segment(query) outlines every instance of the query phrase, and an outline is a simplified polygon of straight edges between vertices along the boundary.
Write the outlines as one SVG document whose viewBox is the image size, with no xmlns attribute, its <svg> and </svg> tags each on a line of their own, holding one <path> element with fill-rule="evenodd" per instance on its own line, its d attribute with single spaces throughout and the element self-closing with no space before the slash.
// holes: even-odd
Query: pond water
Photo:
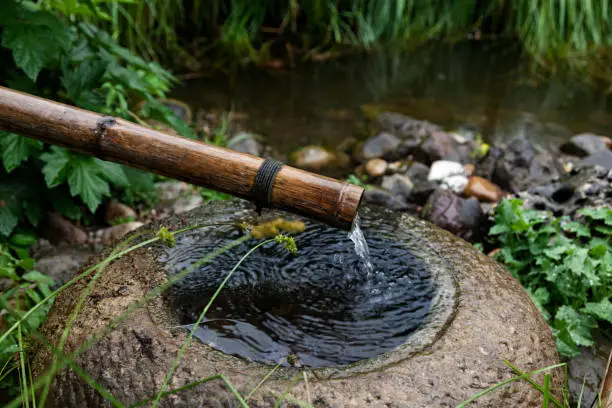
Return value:
<svg viewBox="0 0 612 408">
<path fill-rule="evenodd" d="M 362 226 L 367 242 L 373 273 L 356 252 L 345 231 L 332 228 L 310 220 L 305 231 L 294 236 L 299 252 L 293 256 L 280 245 L 272 243 L 253 252 L 235 272 L 193 335 L 201 341 L 225 353 L 268 364 L 282 362 L 289 355 L 297 356 L 300 364 L 309 367 L 327 367 L 351 363 L 394 350 L 426 325 L 431 326 L 438 316 L 447 309 L 439 302 L 440 294 L 448 292 L 448 287 L 438 282 L 438 274 L 428 266 L 432 256 L 416 249 L 408 242 L 392 238 L 397 228 L 396 221 L 373 213 L 362 217 Z M 250 241 L 196 269 L 175 285 L 168 294 L 182 325 L 189 330 L 220 283 L 237 262 L 254 244 Z M 241 235 L 229 227 L 190 232 L 178 239 L 176 247 L 169 249 L 162 260 L 171 275 L 199 260 L 213 250 Z"/>
<path fill-rule="evenodd" d="M 195 108 L 228 110 L 232 108 L 248 116 L 245 122 L 247 130 L 264 135 L 268 143 L 284 155 L 306 144 L 321 144 L 332 148 L 357 133 L 364 113 L 383 108 L 405 113 L 417 119 L 428 120 L 451 129 L 467 123 L 478 126 L 485 138 L 494 142 L 502 142 L 522 132 L 545 145 L 555 145 L 579 132 L 612 134 L 612 102 L 602 91 L 593 89 L 574 77 L 559 74 L 546 81 L 535 75 L 527 63 L 527 59 L 514 48 L 501 43 L 464 42 L 453 45 L 430 45 L 411 51 L 384 51 L 298 65 L 293 69 L 266 71 L 252 68 L 230 76 L 217 76 L 186 81 L 175 89 L 174 96 L 185 101 Z"/>
</svg>

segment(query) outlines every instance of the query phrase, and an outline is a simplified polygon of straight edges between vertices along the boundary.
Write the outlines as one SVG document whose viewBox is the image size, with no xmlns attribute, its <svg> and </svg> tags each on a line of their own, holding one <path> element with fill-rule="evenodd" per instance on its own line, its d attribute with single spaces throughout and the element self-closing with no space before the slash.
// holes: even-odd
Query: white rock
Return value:
<svg viewBox="0 0 612 408">
<path fill-rule="evenodd" d="M 428 177 L 428 180 L 433 181 L 442 181 L 449 177 L 454 176 L 467 176 L 464 166 L 460 163 L 452 161 L 440 160 L 432 163 Z"/>
<path fill-rule="evenodd" d="M 451 190 L 458 194 L 462 194 L 466 187 L 469 181 L 467 177 L 463 175 L 455 175 L 444 178 L 441 183 L 441 187 L 445 189 Z"/>
</svg>

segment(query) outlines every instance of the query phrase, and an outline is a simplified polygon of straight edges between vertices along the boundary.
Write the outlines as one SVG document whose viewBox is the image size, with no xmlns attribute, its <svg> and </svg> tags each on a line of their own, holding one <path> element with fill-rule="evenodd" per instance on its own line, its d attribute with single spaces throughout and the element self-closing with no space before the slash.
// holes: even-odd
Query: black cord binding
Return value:
<svg viewBox="0 0 612 408">
<path fill-rule="evenodd" d="M 254 183 L 251 190 L 251 196 L 256 205 L 257 212 L 260 213 L 263 208 L 269 208 L 274 181 L 277 174 L 283 165 L 282 162 L 272 159 L 265 159 L 258 171 L 255 177 Z"/>
</svg>

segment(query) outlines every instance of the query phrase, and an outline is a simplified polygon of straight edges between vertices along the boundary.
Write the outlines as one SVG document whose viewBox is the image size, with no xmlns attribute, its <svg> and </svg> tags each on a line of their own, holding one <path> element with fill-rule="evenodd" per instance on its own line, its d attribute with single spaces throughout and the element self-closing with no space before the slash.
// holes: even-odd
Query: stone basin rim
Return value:
<svg viewBox="0 0 612 408">
<path fill-rule="evenodd" d="M 318 379 L 340 379 L 381 370 L 422 353 L 443 335 L 447 326 L 451 323 L 456 312 L 459 295 L 459 287 L 453 268 L 435 249 L 432 244 L 417 234 L 405 230 L 400 233 L 401 237 L 384 235 L 386 239 L 406 242 L 407 252 L 420 253 L 419 260 L 425 264 L 433 282 L 437 287 L 434 297 L 431 301 L 430 312 L 419 328 L 412 332 L 402 344 L 393 350 L 382 352 L 372 357 L 362 359 L 351 363 L 322 367 L 291 367 L 279 366 L 276 370 L 278 375 L 286 376 L 305 369 Z M 216 220 L 241 222 L 250 220 L 258 223 L 281 216 L 293 219 L 301 219 L 307 222 L 315 222 L 306 218 L 274 210 L 265 210 L 258 218 L 248 201 L 237 199 L 225 201 L 221 206 L 210 202 L 207 206 L 207 218 L 212 221 Z M 395 223 L 409 218 L 413 223 L 419 220 L 406 214 L 399 215 L 381 207 L 362 204 L 359 214 L 362 220 L 367 222 L 369 217 L 388 216 Z M 200 353 L 204 355 L 211 352 L 219 353 L 231 359 L 236 359 L 269 371 L 274 365 L 247 359 L 225 353 L 201 342 L 193 338 L 192 343 L 204 348 Z M 163 301 L 167 315 L 166 319 L 175 322 L 179 319 L 167 301 Z M 167 278 L 168 277 L 164 262 L 159 260 L 160 254 L 155 258 Z M 172 329 L 177 332 L 185 332 L 185 329 Z M 409 247 L 414 243 L 418 248 Z M 427 254 L 436 256 L 421 256 Z M 221 209 L 220 213 L 216 208 Z"/>
</svg>

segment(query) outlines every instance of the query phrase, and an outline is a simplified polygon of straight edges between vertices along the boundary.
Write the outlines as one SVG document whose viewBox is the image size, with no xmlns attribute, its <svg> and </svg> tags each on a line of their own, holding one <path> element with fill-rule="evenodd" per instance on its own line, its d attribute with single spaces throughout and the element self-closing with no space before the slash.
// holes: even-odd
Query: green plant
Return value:
<svg viewBox="0 0 612 408">
<path fill-rule="evenodd" d="M 549 324 L 555 337 L 559 352 L 565 356 L 579 355 L 579 346 L 593 346 L 592 331 L 597 327 L 609 332 L 612 318 L 612 208 L 585 208 L 578 211 L 579 221 L 572 221 L 566 217 L 558 218 L 542 211 L 521 209 L 522 201 L 515 199 L 502 201 L 495 211 L 495 224 L 489 232 L 501 249 L 494 257 L 504 264 L 527 290 Z"/>
<path fill-rule="evenodd" d="M 372 188 L 370 187 L 372 186 L 367 183 L 367 176 L 364 176 L 366 175 L 360 177 L 354 174 L 350 174 L 347 178 L 346 180 L 347 182 L 364 188 L 365 189 Z"/>
<path fill-rule="evenodd" d="M 43 299 L 51 294 L 51 287 L 54 283 L 51 278 L 35 270 L 35 264 L 29 253 L 28 247 L 36 242 L 36 238 L 32 233 L 20 232 L 15 234 L 8 240 L 0 241 L 0 279 L 8 282 L 8 288 L 0 294 L 0 327 L 6 327 L 14 324 L 19 321 L 19 331 L 4 337 L 0 342 L 0 388 L 4 388 L 9 395 L 19 395 L 25 373 L 24 366 L 20 364 L 25 358 L 29 336 L 42 324 L 51 304 L 39 308 L 36 312 L 24 317 L 24 312 L 29 310 Z M 14 359 L 15 352 L 20 354 L 20 359 Z M 21 375 L 17 372 L 21 370 Z"/>
<path fill-rule="evenodd" d="M 149 63 L 122 47 L 110 36 L 89 23 L 79 22 L 85 19 L 105 19 L 109 16 L 100 10 L 100 2 L 65 0 L 42 2 L 4 0 L 0 20 L 1 54 L 3 63 L 0 69 L 0 84 L 16 89 L 102 113 L 138 121 L 141 117 L 167 123 L 184 136 L 195 137 L 194 132 L 157 99 L 164 97 L 175 80 L 171 74 L 155 63 Z M 0 132 L 0 192 L 0 236 L 8 236 L 21 221 L 37 226 L 44 209 L 40 203 L 51 202 L 54 209 L 72 219 L 80 219 L 95 211 L 112 190 L 129 191 L 132 185 L 138 184 L 134 192 L 126 194 L 134 200 L 144 195 L 141 186 L 152 186 L 152 174 L 129 172 L 141 180 L 136 184 L 123 166 L 73 152 L 56 146 L 50 147 L 40 142 L 12 133 Z M 140 101 L 144 101 L 136 113 L 129 109 Z"/>
</svg>

